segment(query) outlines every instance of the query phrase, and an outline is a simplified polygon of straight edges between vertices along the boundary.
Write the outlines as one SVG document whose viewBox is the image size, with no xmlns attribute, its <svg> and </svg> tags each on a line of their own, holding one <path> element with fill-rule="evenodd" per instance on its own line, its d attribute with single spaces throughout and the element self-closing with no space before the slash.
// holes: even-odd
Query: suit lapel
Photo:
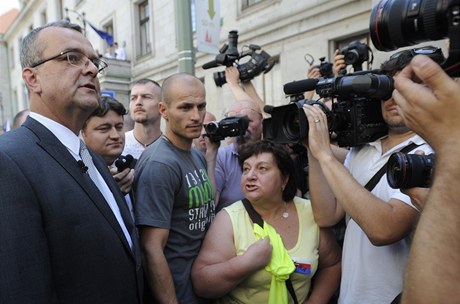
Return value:
<svg viewBox="0 0 460 304">
<path fill-rule="evenodd" d="M 52 132 L 32 118 L 28 118 L 24 124 L 28 128 L 35 133 L 39 140 L 37 144 L 59 163 L 63 169 L 69 173 L 80 186 L 111 226 L 125 246 L 134 258 L 134 256 L 122 230 L 114 214 L 103 196 L 91 179 L 88 174 L 83 172 L 75 159 L 68 150 L 56 137 Z M 115 192 L 113 186 L 114 180 L 110 181 L 100 166 L 96 165 L 97 168 L 108 185 L 114 196 L 117 203 L 120 198 L 119 190 Z M 106 167 L 105 171 L 109 171 Z M 126 221 L 124 225 L 128 225 Z M 132 226 L 132 221 L 130 225 Z"/>
</svg>

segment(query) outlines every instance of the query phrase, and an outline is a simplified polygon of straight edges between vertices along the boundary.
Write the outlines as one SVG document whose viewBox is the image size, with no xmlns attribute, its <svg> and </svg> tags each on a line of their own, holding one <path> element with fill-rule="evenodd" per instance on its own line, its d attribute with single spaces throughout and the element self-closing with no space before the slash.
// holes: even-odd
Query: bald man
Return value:
<svg viewBox="0 0 460 304">
<path fill-rule="evenodd" d="M 249 125 L 245 135 L 242 137 L 236 137 L 232 138 L 233 143 L 224 147 L 219 148 L 217 157 L 215 174 L 216 178 L 216 186 L 219 197 L 219 200 L 216 208 L 216 212 L 233 203 L 244 198 L 240 184 L 242 172 L 238 160 L 239 155 L 238 150 L 239 146 L 247 142 L 259 140 L 262 138 L 263 128 L 262 122 L 263 117 L 259 107 L 251 100 L 243 100 L 233 103 L 226 114 L 226 117 L 237 116 L 242 116 L 246 115 L 249 119 Z"/>
<path fill-rule="evenodd" d="M 200 137 L 206 110 L 205 87 L 199 79 L 191 75 L 180 73 L 171 76 L 164 81 L 162 88 L 162 100 L 159 104 L 160 113 L 166 124 L 165 133 L 144 151 L 136 167 L 134 189 L 136 202 L 135 219 L 140 231 L 142 251 L 150 290 L 158 303 L 198 303 L 202 302 L 195 294 L 192 287 L 190 275 L 191 267 L 198 253 L 207 228 L 214 217 L 215 193 L 213 185 L 214 164 L 217 151 L 217 144 L 208 146 L 208 150 L 213 148 L 213 159 L 206 160 L 203 154 L 192 148 L 193 139 Z M 208 176 L 207 169 L 212 173 Z"/>
</svg>

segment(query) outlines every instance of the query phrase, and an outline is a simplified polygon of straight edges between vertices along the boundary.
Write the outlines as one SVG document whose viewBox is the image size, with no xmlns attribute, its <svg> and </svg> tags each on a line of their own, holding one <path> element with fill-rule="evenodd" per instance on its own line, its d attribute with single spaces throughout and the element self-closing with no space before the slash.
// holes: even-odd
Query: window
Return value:
<svg viewBox="0 0 460 304">
<path fill-rule="evenodd" d="M 40 17 L 41 21 L 40 19 L 41 25 L 45 25 L 47 22 L 47 17 L 46 10 L 45 10 L 41 12 Z"/>
<path fill-rule="evenodd" d="M 11 45 L 9 53 L 10 52 L 9 58 L 10 62 L 10 67 L 12 70 L 15 66 L 15 58 L 14 47 L 12 46 Z"/>
<path fill-rule="evenodd" d="M 280 59 L 280 55 L 275 55 L 270 58 L 269 62 L 273 63 L 274 65 L 268 73 L 264 73 L 254 78 L 252 81 L 258 92 L 260 97 L 265 103 L 267 105 L 278 105 L 286 103 L 285 96 L 283 92 L 280 88 L 280 84 L 282 83 Z"/>
<path fill-rule="evenodd" d="M 144 1 L 138 5 L 139 19 L 139 31 L 140 35 L 139 40 L 139 50 L 138 55 L 141 56 L 145 55 L 151 52 L 152 46 L 150 28 L 151 30 L 150 10 L 150 6 L 148 1 Z"/>
<path fill-rule="evenodd" d="M 242 3 L 242 8 L 244 9 L 251 6 L 259 3 L 265 1 L 263 0 L 243 0 Z"/>
<path fill-rule="evenodd" d="M 113 36 L 114 31 L 113 28 L 113 20 L 109 21 L 103 25 L 103 31 L 104 31 Z M 110 47 L 106 41 L 104 41 L 103 46 L 103 48 L 104 54 L 108 55 L 109 53 L 113 55 L 113 50 L 109 49 L 109 47 Z M 115 37 L 113 38 L 115 39 Z M 115 42 L 115 40 L 113 41 Z"/>
</svg>

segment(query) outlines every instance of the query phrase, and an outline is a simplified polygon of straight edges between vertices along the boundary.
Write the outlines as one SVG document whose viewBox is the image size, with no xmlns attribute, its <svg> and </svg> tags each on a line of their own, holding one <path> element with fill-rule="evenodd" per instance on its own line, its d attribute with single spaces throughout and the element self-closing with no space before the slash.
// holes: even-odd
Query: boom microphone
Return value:
<svg viewBox="0 0 460 304">
<path fill-rule="evenodd" d="M 297 81 L 289 82 L 291 83 L 286 83 L 283 88 L 285 94 L 290 95 L 298 94 L 301 93 L 309 91 L 315 90 L 317 82 L 320 80 L 316 79 L 311 78 L 313 79 L 306 79 Z"/>
</svg>

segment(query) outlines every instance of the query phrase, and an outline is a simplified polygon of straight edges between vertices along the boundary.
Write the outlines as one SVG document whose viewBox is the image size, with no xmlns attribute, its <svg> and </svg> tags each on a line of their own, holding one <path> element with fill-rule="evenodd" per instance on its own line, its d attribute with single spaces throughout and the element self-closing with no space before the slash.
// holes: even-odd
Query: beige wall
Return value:
<svg viewBox="0 0 460 304">
<path fill-rule="evenodd" d="M 370 13 L 375 0 L 266 0 L 259 4 L 243 11 L 241 7 L 241 0 L 220 0 L 222 25 L 221 32 L 221 46 L 227 39 L 228 32 L 235 29 L 239 31 L 239 47 L 249 44 L 258 44 L 272 56 L 279 55 L 280 63 L 267 75 L 264 82 L 262 75 L 253 80 L 257 90 L 265 99 L 267 104 L 280 105 L 289 102 L 285 98 L 282 89 L 284 83 L 305 78 L 308 65 L 304 58 L 306 53 L 311 54 L 319 64 L 319 57 L 326 56 L 328 60 L 332 61 L 334 41 L 359 34 L 365 34 L 368 30 Z M 129 61 L 126 71 L 128 75 L 124 75 L 110 83 L 103 79 L 103 89 L 105 84 L 117 92 L 117 97 L 127 105 L 130 83 L 141 78 L 150 78 L 160 82 L 173 73 L 178 71 L 175 17 L 175 0 L 160 0 L 150 1 L 151 29 L 153 48 L 151 54 L 137 59 L 137 5 L 141 0 L 30 0 L 11 30 L 3 37 L 7 45 L 15 45 L 15 52 L 19 51 L 18 42 L 20 37 L 25 35 L 31 26 L 40 26 L 40 13 L 45 9 L 49 22 L 64 17 L 64 7 L 86 13 L 87 19 L 101 29 L 102 25 L 111 20 L 113 24 L 115 40 L 125 46 Z M 196 57 L 196 75 L 205 79 L 208 103 L 208 110 L 215 113 L 219 119 L 224 110 L 232 101 L 232 96 L 227 87 L 217 88 L 213 80 L 213 73 L 224 68 L 204 70 L 200 67 L 215 56 L 197 52 Z M 10 91 L 17 90 L 18 99 L 13 107 L 16 111 L 28 104 L 23 94 L 18 52 L 15 56 L 15 68 L 9 71 L 11 87 Z M 96 48 L 102 52 L 105 42 L 87 25 L 87 36 Z M 374 48 L 374 68 L 378 67 L 380 63 L 389 54 L 376 52 Z M 69 13 L 70 19 L 78 24 L 77 14 Z M 3 96 L 8 96 L 12 93 L 5 92 L 5 86 L 0 86 Z"/>
</svg>

